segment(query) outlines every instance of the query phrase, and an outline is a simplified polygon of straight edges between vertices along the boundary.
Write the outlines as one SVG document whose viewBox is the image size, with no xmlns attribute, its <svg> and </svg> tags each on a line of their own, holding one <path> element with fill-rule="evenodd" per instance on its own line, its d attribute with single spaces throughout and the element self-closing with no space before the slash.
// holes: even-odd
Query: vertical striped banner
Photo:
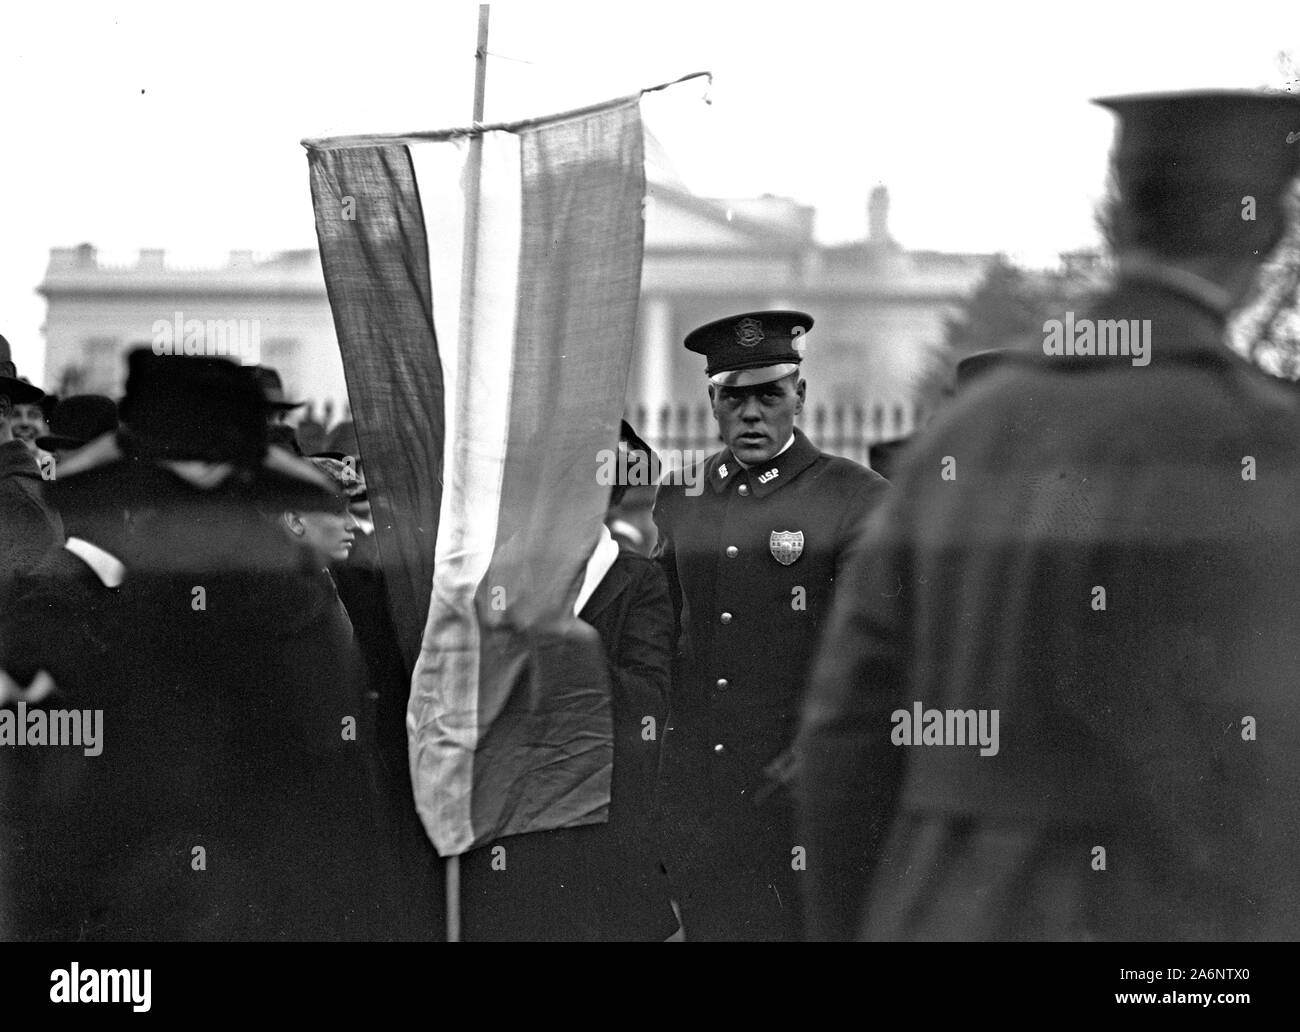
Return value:
<svg viewBox="0 0 1300 1032">
<path fill-rule="evenodd" d="M 418 810 L 439 853 L 450 856 L 504 835 L 606 820 L 613 744 L 606 662 L 594 632 L 571 613 L 587 559 L 599 535 L 609 490 L 595 479 L 599 451 L 615 446 L 631 356 L 642 256 L 644 175 L 639 100 L 630 98 L 576 114 L 482 134 L 475 261 L 465 269 L 466 137 L 317 140 L 308 149 L 324 267 L 372 494 L 391 492 L 379 526 L 381 551 L 403 563 L 402 590 L 423 580 L 425 600 L 403 618 L 404 634 L 423 613 L 408 710 L 412 776 Z M 343 227 L 330 215 L 349 196 L 357 199 L 356 222 L 379 217 L 382 227 Z"/>
</svg>

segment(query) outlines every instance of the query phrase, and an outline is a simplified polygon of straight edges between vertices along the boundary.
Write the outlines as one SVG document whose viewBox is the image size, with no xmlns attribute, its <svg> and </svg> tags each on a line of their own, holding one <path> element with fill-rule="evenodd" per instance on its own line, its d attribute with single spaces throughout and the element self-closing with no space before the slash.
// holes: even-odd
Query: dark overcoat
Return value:
<svg viewBox="0 0 1300 1032">
<path fill-rule="evenodd" d="M 653 515 L 659 531 L 658 555 L 667 574 L 680 625 L 679 656 L 663 759 L 662 782 L 665 851 L 689 938 L 786 939 L 797 931 L 799 858 L 782 755 L 790 748 L 813 651 L 850 543 L 888 485 L 877 473 L 848 460 L 823 454 L 797 429 L 793 445 L 764 465 L 746 469 L 726 450 L 703 461 L 699 495 L 689 490 L 694 474 L 661 486 Z"/>
<path fill-rule="evenodd" d="M 672 610 L 663 573 L 653 561 L 624 547 L 583 608 L 579 618 L 595 628 L 607 656 L 612 694 L 614 752 L 609 823 L 509 836 L 465 854 L 461 860 L 462 927 L 467 940 L 560 941 L 662 941 L 678 926 L 671 908 L 652 823 L 659 748 L 666 719 L 673 635 Z"/>
<path fill-rule="evenodd" d="M 21 441 L 14 440 L 0 444 L 0 607 L 12 580 L 17 574 L 36 565 L 49 550 L 62 542 L 64 535 L 63 524 L 58 514 L 44 502 L 40 488 L 42 480 L 39 468 L 32 455 Z"/>
<path fill-rule="evenodd" d="M 124 466 L 103 472 L 109 485 L 135 494 L 129 539 L 117 543 L 128 572 L 119 590 L 95 585 L 77 561 L 61 555 L 26 581 L 21 601 L 3 622 L 5 662 L 26 674 L 40 667 L 54 671 L 59 687 L 48 708 L 102 710 L 102 753 L 91 757 L 76 749 L 9 749 L 1 756 L 0 805 L 12 848 L 5 856 L 9 936 L 26 939 L 189 940 L 384 938 L 391 926 L 383 909 L 395 904 L 374 776 L 373 735 L 362 694 L 364 679 L 349 622 L 325 571 L 236 490 L 200 491 L 160 468 L 144 470 L 145 486 Z"/>
<path fill-rule="evenodd" d="M 1223 319 L 1201 302 L 1154 283 L 1125 282 L 1078 314 L 1095 320 L 1149 320 L 1151 363 L 1137 366 L 1130 356 L 1041 356 L 986 373 L 915 445 L 849 568 L 818 662 L 800 736 L 802 828 L 809 851 L 810 931 L 817 938 L 924 939 L 1225 939 L 1295 937 L 1300 925 L 1300 755 L 1294 731 L 1300 724 L 1300 417 L 1295 388 L 1258 371 L 1223 345 Z M 922 709 L 964 714 L 933 743 L 907 744 L 902 715 Z M 966 712 L 999 718 L 996 752 L 959 741 Z"/>
</svg>

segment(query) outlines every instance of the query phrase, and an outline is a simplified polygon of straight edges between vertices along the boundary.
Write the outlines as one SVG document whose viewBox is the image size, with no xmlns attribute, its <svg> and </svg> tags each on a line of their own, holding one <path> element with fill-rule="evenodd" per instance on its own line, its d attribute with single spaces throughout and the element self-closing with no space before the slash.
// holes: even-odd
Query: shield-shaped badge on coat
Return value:
<svg viewBox="0 0 1300 1032">
<path fill-rule="evenodd" d="M 771 531 L 769 546 L 771 553 L 776 560 L 783 565 L 789 565 L 796 561 L 802 553 L 804 545 L 804 535 L 802 531 Z"/>
</svg>

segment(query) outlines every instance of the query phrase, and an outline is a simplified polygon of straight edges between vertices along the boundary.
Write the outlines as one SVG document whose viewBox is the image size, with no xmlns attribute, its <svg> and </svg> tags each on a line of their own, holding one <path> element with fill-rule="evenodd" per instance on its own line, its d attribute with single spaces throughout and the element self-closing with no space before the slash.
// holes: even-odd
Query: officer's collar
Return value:
<svg viewBox="0 0 1300 1032">
<path fill-rule="evenodd" d="M 710 460 L 707 478 L 715 493 L 719 493 L 737 482 L 745 482 L 756 497 L 764 497 L 776 490 L 814 462 L 821 453 L 797 427 L 794 432 L 794 442 L 783 452 L 764 463 L 746 468 L 739 463 L 730 449 L 725 449 Z"/>
</svg>

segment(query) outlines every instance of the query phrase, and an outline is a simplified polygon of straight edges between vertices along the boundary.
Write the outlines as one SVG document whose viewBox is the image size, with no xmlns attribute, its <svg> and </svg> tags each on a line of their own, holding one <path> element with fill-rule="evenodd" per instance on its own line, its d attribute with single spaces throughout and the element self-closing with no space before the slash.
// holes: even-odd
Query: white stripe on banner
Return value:
<svg viewBox="0 0 1300 1032">
<path fill-rule="evenodd" d="M 469 144 L 413 144 L 410 149 L 427 229 L 434 321 L 446 385 L 446 445 L 443 493 L 430 609 L 421 652 L 414 669 L 407 721 L 411 745 L 411 771 L 418 810 L 434 845 L 443 856 L 461 853 L 474 841 L 471 808 L 474 753 L 481 734 L 478 697 L 480 645 L 474 599 L 494 553 L 510 414 L 522 216 L 520 138 L 514 134 L 497 131 L 483 136 L 478 243 L 478 271 L 470 329 L 473 347 L 460 338 L 465 175 Z M 437 651 L 427 647 L 435 639 L 443 642 Z M 456 638 L 447 648 L 447 630 Z"/>
</svg>

